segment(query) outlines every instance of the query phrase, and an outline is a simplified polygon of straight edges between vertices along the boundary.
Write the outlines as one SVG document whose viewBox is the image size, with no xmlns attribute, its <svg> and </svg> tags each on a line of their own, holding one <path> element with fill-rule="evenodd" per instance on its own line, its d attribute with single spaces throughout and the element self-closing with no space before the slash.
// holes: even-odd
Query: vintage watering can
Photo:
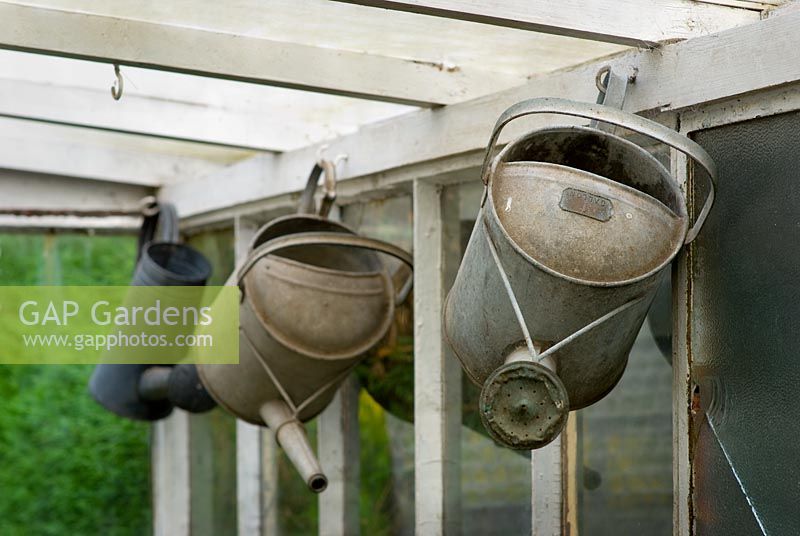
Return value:
<svg viewBox="0 0 800 536">
<path fill-rule="evenodd" d="M 388 254 L 411 266 L 412 260 L 408 253 L 388 243 L 359 236 L 343 224 L 328 220 L 324 215 L 332 203 L 333 195 L 329 183 L 322 205 L 323 216 L 307 214 L 321 167 L 316 165 L 301 201 L 300 214 L 276 219 L 261 228 L 254 238 L 247 258 L 234 276 L 242 291 L 240 311 L 240 360 L 238 365 L 198 365 L 204 386 L 221 406 L 245 421 L 273 429 L 277 439 L 311 491 L 320 492 L 327 486 L 327 480 L 310 446 L 302 423 L 316 416 L 328 405 L 341 383 L 371 348 L 384 337 L 394 317 L 395 305 L 404 301 L 410 290 L 411 277 L 397 291 L 376 252 Z M 326 179 L 333 175 L 329 166 Z"/>
<path fill-rule="evenodd" d="M 126 418 L 152 421 L 167 417 L 176 406 L 188 411 L 197 412 L 207 411 L 216 405 L 202 387 L 194 365 L 183 364 L 175 367 L 140 364 L 100 364 L 95 367 L 89 383 L 89 389 L 93 397 L 109 411 Z M 139 238 L 137 261 L 131 286 L 204 286 L 211 273 L 211 265 L 203 255 L 191 247 L 179 243 L 178 220 L 174 207 L 168 203 L 156 204 L 154 199 L 146 197 L 147 203 L 143 211 L 145 216 Z M 154 241 L 156 226 L 159 230 L 158 239 Z"/>
<path fill-rule="evenodd" d="M 696 237 L 713 203 L 715 164 L 699 145 L 667 127 L 614 108 L 559 99 L 533 99 L 511 106 L 496 122 L 481 171 L 486 190 L 482 206 L 454 284 L 447 298 L 443 320 L 445 335 L 470 379 L 482 387 L 479 410 L 483 424 L 497 441 L 514 449 L 534 449 L 546 445 L 562 431 L 569 410 L 581 409 L 602 399 L 618 382 L 626 366 L 628 354 L 666 269 L 682 247 Z M 641 147 L 598 128 L 571 126 L 538 129 L 508 144 L 495 158 L 493 149 L 504 126 L 518 117 L 544 113 L 562 114 L 616 125 L 660 141 L 686 154 L 707 171 L 711 184 L 707 200 L 690 229 L 685 200 L 678 184 L 663 165 Z"/>
</svg>

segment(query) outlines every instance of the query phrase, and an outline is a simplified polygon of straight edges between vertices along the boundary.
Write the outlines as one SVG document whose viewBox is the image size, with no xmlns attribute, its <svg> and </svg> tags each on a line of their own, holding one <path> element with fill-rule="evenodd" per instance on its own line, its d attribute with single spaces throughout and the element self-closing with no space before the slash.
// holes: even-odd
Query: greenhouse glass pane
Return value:
<svg viewBox="0 0 800 536">
<path fill-rule="evenodd" d="M 699 407 L 696 419 L 699 430 L 694 450 L 695 486 L 695 517 L 702 534 L 746 534 L 792 535 L 800 533 L 797 499 L 800 495 L 800 442 L 800 399 L 796 394 L 800 371 L 797 349 L 800 326 L 800 219 L 798 215 L 800 200 L 797 133 L 800 128 L 800 114 L 791 112 L 697 132 L 696 140 L 705 147 L 720 168 L 716 203 L 692 250 L 691 285 L 691 336 L 692 378 L 697 387 Z M 732 520 L 745 520 L 732 532 L 727 532 Z"/>
</svg>

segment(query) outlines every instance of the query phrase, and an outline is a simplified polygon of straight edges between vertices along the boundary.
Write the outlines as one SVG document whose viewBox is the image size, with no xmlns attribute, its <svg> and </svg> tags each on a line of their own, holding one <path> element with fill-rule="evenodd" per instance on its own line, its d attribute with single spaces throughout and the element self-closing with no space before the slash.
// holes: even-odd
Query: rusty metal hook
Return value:
<svg viewBox="0 0 800 536">
<path fill-rule="evenodd" d="M 152 216 L 157 215 L 160 209 L 158 201 L 155 196 L 146 196 L 139 201 L 139 208 L 142 215 L 147 216 Z"/>
<path fill-rule="evenodd" d="M 325 153 L 330 146 L 327 144 L 322 144 L 318 149 L 316 154 L 317 158 L 317 162 L 320 167 L 323 167 L 323 163 L 326 159 L 325 157 Z M 348 160 L 348 155 L 345 153 L 341 153 L 336 155 L 332 161 L 334 167 L 338 166 L 340 162 Z"/>
<path fill-rule="evenodd" d="M 114 63 L 114 68 L 116 79 L 115 83 L 111 88 L 111 93 L 114 100 L 120 100 L 123 93 L 123 78 L 121 74 L 119 64 Z"/>
<path fill-rule="evenodd" d="M 601 94 L 605 94 L 607 90 L 608 85 L 611 71 L 611 67 L 607 65 L 598 70 L 595 77 L 595 83 L 596 87 Z"/>
</svg>

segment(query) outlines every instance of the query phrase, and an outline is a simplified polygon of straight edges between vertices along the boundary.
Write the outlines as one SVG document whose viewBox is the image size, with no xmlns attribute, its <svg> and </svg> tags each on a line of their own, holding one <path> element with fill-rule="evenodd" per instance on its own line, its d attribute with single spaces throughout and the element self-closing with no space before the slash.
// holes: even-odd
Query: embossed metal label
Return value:
<svg viewBox="0 0 800 536">
<path fill-rule="evenodd" d="M 562 210 L 578 214 L 603 222 L 608 221 L 613 214 L 613 205 L 611 201 L 604 197 L 577 189 L 568 188 L 563 190 L 559 205 Z"/>
</svg>

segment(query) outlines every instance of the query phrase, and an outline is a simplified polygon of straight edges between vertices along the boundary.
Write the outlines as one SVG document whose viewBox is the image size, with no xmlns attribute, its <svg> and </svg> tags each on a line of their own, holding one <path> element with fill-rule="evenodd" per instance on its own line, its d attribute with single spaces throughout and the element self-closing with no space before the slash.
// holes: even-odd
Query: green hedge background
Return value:
<svg viewBox="0 0 800 536">
<path fill-rule="evenodd" d="M 149 442 L 148 424 L 120 419 L 102 409 L 88 394 L 87 385 L 93 366 L 0 366 L 0 534 L 10 536 L 106 535 L 111 536 L 146 535 L 151 533 Z M 134 264 L 136 239 L 132 236 L 39 235 L 0 235 L 0 285 L 125 285 L 129 283 Z"/>
<path fill-rule="evenodd" d="M 87 385 L 93 366 L 0 366 L 0 536 L 147 536 L 153 532 L 150 487 L 150 424 L 122 419 L 104 410 L 89 395 Z M 134 236 L 55 234 L 0 234 L 0 285 L 128 285 L 134 267 L 136 240 Z M 383 409 L 362 390 L 359 417 L 361 432 L 361 533 L 372 536 L 388 535 L 394 532 L 391 458 Z M 301 536 L 317 534 L 318 497 L 308 491 L 282 451 L 279 457 L 279 525 L 284 536 Z M 222 284 L 233 265 L 232 232 L 227 230 L 194 236 L 188 242 L 209 257 L 216 268 L 210 284 Z M 226 516 L 212 515 L 225 532 L 235 533 L 235 495 L 235 471 L 220 472 L 225 481 L 212 483 L 210 493 L 221 509 L 234 508 Z M 232 435 L 225 447 L 212 453 L 213 463 L 227 467 L 235 454 L 232 420 L 228 415 L 222 424 L 213 419 L 209 426 L 219 434 Z M 312 444 L 316 444 L 315 421 L 308 424 Z M 362 381 L 373 380 L 362 374 Z"/>
</svg>

